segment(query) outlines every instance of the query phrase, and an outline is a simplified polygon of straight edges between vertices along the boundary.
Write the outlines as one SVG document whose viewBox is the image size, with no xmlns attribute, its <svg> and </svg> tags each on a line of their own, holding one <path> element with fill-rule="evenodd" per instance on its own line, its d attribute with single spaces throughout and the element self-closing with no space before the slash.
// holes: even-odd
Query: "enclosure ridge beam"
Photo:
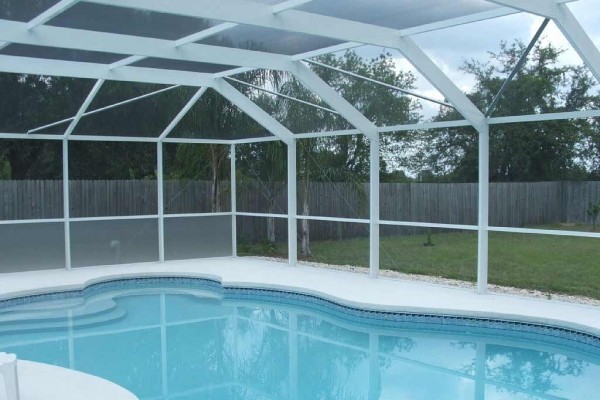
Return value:
<svg viewBox="0 0 600 400">
<path fill-rule="evenodd" d="M 579 55 L 598 81 L 600 81 L 600 51 L 576 18 L 566 4 L 558 3 L 551 0 L 530 0 L 526 2 L 518 0 L 486 0 L 491 2 L 552 19 Z"/>
<path fill-rule="evenodd" d="M 219 78 L 214 80 L 213 88 L 220 94 L 223 96 L 274 135 L 277 136 L 288 145 L 293 141 L 293 133 L 267 113 L 243 94 L 223 79 Z"/>
<path fill-rule="evenodd" d="M 506 90 L 516 74 L 520 71 L 522 67 L 526 62 L 529 55 L 532 50 L 550 21 L 547 17 L 543 22 L 540 27 L 537 31 L 527 47 L 524 51 L 514 67 L 496 95 L 487 110 L 485 116 L 490 117 L 496 108 L 502 96 Z"/>
<path fill-rule="evenodd" d="M 313 60 L 305 59 L 306 62 L 316 65 L 350 76 L 369 82 L 386 87 L 387 88 L 404 93 L 404 94 L 412 96 L 444 106 L 454 108 L 452 104 L 442 101 L 426 96 L 417 93 L 409 90 L 374 79 L 358 74 L 335 67 Z"/>
<path fill-rule="evenodd" d="M 205 87 L 203 87 L 198 90 L 180 111 L 177 115 L 165 129 L 161 134 L 157 140 L 161 141 L 166 138 L 191 109 L 193 107 L 206 91 L 208 89 Z"/>
<path fill-rule="evenodd" d="M 306 101 L 290 96 L 261 87 L 257 85 L 252 84 L 233 78 L 228 77 L 227 79 L 230 81 L 236 82 L 243 85 L 274 95 L 280 97 L 296 102 L 303 104 L 335 114 L 339 114 L 338 112 L 329 108 L 325 107 Z"/>
<path fill-rule="evenodd" d="M 283 55 L 257 51 L 192 43 L 179 47 L 174 47 L 174 41 L 161 39 L 67 28 L 43 25 L 29 30 L 27 23 L 0 19 L 0 41 L 33 45 L 122 54 L 128 57 L 132 55 L 139 56 L 229 65 L 282 70 L 286 70 L 291 57 Z"/>
<path fill-rule="evenodd" d="M 78 111 L 74 118 L 65 132 L 64 137 L 67 138 L 72 134 L 81 119 L 102 87 L 105 81 L 101 79 L 96 82 L 96 83 L 90 92 L 82 105 Z"/>
<path fill-rule="evenodd" d="M 57 3 L 27 23 L 28 29 L 32 29 L 44 24 L 49 21 L 53 18 L 67 10 L 79 2 L 81 0 L 62 0 Z"/>
</svg>

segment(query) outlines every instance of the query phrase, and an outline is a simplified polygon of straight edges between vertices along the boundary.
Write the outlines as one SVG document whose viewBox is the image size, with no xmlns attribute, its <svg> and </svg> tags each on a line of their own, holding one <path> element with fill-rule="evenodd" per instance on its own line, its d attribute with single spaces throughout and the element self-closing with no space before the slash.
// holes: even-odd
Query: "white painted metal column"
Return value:
<svg viewBox="0 0 600 400">
<path fill-rule="evenodd" d="M 237 194 L 236 171 L 236 145 L 231 143 L 230 152 L 230 180 L 231 202 L 232 226 L 232 256 L 237 256 Z"/>
<path fill-rule="evenodd" d="M 478 194 L 478 247 L 477 288 L 479 294 L 487 294 L 488 276 L 488 245 L 489 233 L 488 229 L 489 223 L 489 125 L 478 128 L 479 136 L 479 171 Z"/>
<path fill-rule="evenodd" d="M 380 230 L 379 226 L 380 210 L 380 184 L 379 165 L 380 143 L 378 138 L 376 139 L 370 139 L 370 265 L 369 274 L 371 278 L 377 278 L 379 274 L 380 260 Z"/>
<path fill-rule="evenodd" d="M 69 170 L 68 141 L 66 138 L 62 140 L 62 152 L 63 172 L 62 176 L 63 180 L 63 207 L 64 229 L 65 255 L 65 264 L 67 269 L 71 269 L 71 259 L 70 236 L 70 205 Z"/>
<path fill-rule="evenodd" d="M 164 227 L 164 196 L 163 192 L 164 186 L 163 155 L 163 142 L 158 140 L 157 145 L 157 193 L 158 215 L 158 231 L 159 253 L 159 262 L 165 262 Z"/>
<path fill-rule="evenodd" d="M 289 265 L 293 267 L 297 265 L 297 181 L 297 141 L 293 139 L 287 144 L 288 181 L 288 186 L 287 190 L 288 200 L 288 255 Z"/>
</svg>

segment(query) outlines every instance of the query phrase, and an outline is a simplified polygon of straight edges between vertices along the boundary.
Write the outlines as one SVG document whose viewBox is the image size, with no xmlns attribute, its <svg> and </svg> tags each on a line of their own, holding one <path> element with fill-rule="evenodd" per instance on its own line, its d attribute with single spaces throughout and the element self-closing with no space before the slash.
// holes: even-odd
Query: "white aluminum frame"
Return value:
<svg viewBox="0 0 600 400">
<path fill-rule="evenodd" d="M 91 78 L 98 80 L 74 117 L 32 130 L 27 133 L 0 133 L 0 139 L 61 140 L 63 159 L 63 218 L 9 221 L 0 221 L 0 225 L 51 222 L 64 224 L 66 267 L 70 269 L 70 222 L 128 219 L 159 219 L 159 261 L 164 261 L 164 218 L 181 218 L 193 216 L 227 215 L 232 217 L 232 255 L 236 255 L 236 216 L 284 218 L 288 220 L 289 265 L 297 264 L 297 220 L 309 220 L 346 222 L 370 225 L 370 276 L 376 278 L 379 270 L 379 225 L 466 230 L 478 232 L 478 292 L 487 293 L 488 232 L 503 232 L 596 238 L 600 238 L 600 233 L 580 232 L 489 226 L 489 125 L 599 117 L 600 110 L 487 118 L 416 44 L 410 36 L 422 33 L 523 12 L 539 15 L 553 20 L 600 82 L 600 52 L 566 5 L 573 0 L 485 0 L 501 6 L 493 10 L 400 30 L 293 10 L 312 0 L 282 0 L 279 4 L 269 5 L 243 0 L 195 0 L 193 4 L 185 0 L 62 0 L 27 23 L 0 19 L 0 50 L 11 43 L 123 54 L 124 58 L 109 65 L 0 55 L 0 72 Z M 379 220 L 379 136 L 391 132 L 421 129 L 437 129 L 472 125 L 479 134 L 478 225 L 469 225 Z M 305 65 L 302 61 L 316 56 L 363 46 L 372 45 L 398 50 L 463 116 L 464 120 L 377 127 Z M 158 198 L 157 215 L 114 217 L 71 218 L 69 202 L 69 141 L 156 142 Z M 303 139 L 364 134 L 370 142 L 370 217 L 366 219 L 298 215 L 296 195 L 296 172 L 297 140 Z M 223 144 L 231 147 L 231 212 L 216 213 L 164 214 L 163 181 L 163 143 Z M 294 134 L 222 78 L 259 68 L 288 71 L 356 128 L 343 131 Z M 80 1 L 219 20 L 223 23 L 176 40 L 167 40 L 56 27 L 44 24 Z M 288 179 L 288 214 L 245 213 L 236 210 L 236 144 L 264 142 L 281 140 L 287 145 Z M 82 117 L 180 86 L 198 87 L 196 93 L 158 137 L 72 135 Z M 233 140 L 170 138 L 169 134 L 201 98 L 208 88 L 214 89 L 267 129 L 274 136 Z M 249 25 L 341 40 L 342 44 L 290 56 L 264 52 L 197 44 L 196 41 L 227 31 L 241 25 Z M 106 80 L 174 85 L 169 88 L 92 111 L 88 108 Z M 149 57 L 230 65 L 231 69 L 214 74 L 136 67 L 130 65 Z M 63 135 L 37 134 L 36 130 L 68 123 Z"/>
</svg>

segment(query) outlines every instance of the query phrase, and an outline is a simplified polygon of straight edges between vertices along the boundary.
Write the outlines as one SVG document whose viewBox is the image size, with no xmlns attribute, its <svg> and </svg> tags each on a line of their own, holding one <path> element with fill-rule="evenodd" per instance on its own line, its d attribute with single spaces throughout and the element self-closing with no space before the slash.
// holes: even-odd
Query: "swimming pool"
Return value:
<svg viewBox="0 0 600 400">
<path fill-rule="evenodd" d="M 409 399 L 413 400 L 464 399 L 572 399 L 591 400 L 600 398 L 600 338 L 579 332 L 516 322 L 431 315 L 367 311 L 342 306 L 313 296 L 275 291 L 221 287 L 218 282 L 202 279 L 173 278 L 121 280 L 93 285 L 82 291 L 35 296 L 0 302 L 0 351 L 16 352 L 21 358 L 68 367 L 108 379 L 128 389 L 144 400 L 191 399 L 247 400 L 322 399 Z"/>
</svg>

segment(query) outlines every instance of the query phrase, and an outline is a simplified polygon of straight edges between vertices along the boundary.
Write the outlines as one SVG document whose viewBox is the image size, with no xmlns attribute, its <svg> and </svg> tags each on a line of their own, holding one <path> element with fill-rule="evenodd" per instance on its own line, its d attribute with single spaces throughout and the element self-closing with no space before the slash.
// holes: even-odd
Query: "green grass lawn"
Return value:
<svg viewBox="0 0 600 400">
<path fill-rule="evenodd" d="M 491 232 L 489 247 L 489 282 L 498 285 L 540 290 L 546 292 L 579 295 L 600 299 L 600 239 L 592 238 L 566 237 Z M 451 233 L 433 233 L 432 238 L 433 246 L 427 247 L 423 245 L 426 241 L 426 235 L 385 236 L 381 238 L 381 268 L 414 274 L 428 275 L 475 282 L 476 278 L 477 232 Z M 331 264 L 363 266 L 368 266 L 369 248 L 368 239 L 311 242 L 312 257 L 307 260 Z M 285 256 L 285 245 L 272 246 L 262 245 L 240 245 L 239 255 L 257 254 Z M 559 227 L 563 229 L 582 230 L 582 227 Z"/>
</svg>

